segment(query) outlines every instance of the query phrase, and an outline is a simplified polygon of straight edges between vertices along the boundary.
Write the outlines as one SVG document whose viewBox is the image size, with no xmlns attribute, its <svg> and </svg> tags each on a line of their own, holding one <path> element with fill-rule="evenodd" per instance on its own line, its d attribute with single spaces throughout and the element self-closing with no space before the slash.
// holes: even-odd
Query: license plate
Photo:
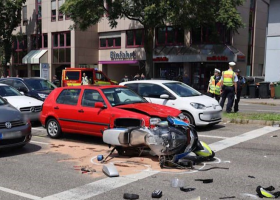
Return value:
<svg viewBox="0 0 280 200">
<path fill-rule="evenodd" d="M 2 133 L 0 137 L 0 139 L 12 139 L 17 138 L 22 136 L 22 135 L 20 131 L 15 131 L 17 132 L 12 132 Z"/>
<path fill-rule="evenodd" d="M 216 114 L 212 114 L 211 119 L 219 119 L 220 118 L 220 114 L 218 113 Z"/>
</svg>

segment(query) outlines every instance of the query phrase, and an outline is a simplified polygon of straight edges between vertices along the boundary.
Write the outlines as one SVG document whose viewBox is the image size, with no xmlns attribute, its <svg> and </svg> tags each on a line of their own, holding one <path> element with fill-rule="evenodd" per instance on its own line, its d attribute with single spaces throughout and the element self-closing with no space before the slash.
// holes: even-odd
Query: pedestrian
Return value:
<svg viewBox="0 0 280 200">
<path fill-rule="evenodd" d="M 16 75 L 17 78 L 19 78 L 19 75 Z"/>
<path fill-rule="evenodd" d="M 53 78 L 52 82 L 55 86 L 60 87 L 60 82 L 57 78 L 57 75 L 54 75 Z"/>
<path fill-rule="evenodd" d="M 211 97 L 216 99 L 219 103 L 220 99 L 221 91 L 221 80 L 220 71 L 219 69 L 215 69 L 214 75 L 210 77 L 207 93 L 210 94 Z"/>
<path fill-rule="evenodd" d="M 146 80 L 145 76 L 142 72 L 140 79 L 141 80 Z"/>
<path fill-rule="evenodd" d="M 126 74 L 123 79 L 122 77 L 121 83 L 122 82 L 128 82 L 129 80 L 128 76 Z"/>
<path fill-rule="evenodd" d="M 133 80 L 140 80 L 140 74 L 138 73 L 134 76 Z"/>
<path fill-rule="evenodd" d="M 84 72 L 83 75 L 81 85 L 89 85 L 89 81 L 88 78 Z"/>
<path fill-rule="evenodd" d="M 237 91 L 235 100 L 234 105 L 234 112 L 238 112 L 239 111 L 239 107 L 238 103 L 239 105 L 242 89 L 242 85 L 246 82 L 244 77 L 243 77 L 240 75 L 241 71 L 242 70 L 239 69 L 235 70 L 235 72 L 238 78 L 237 85 Z"/>
<path fill-rule="evenodd" d="M 220 103 L 220 104 L 222 108 L 223 109 L 226 98 L 228 99 L 228 101 L 226 111 L 228 113 L 230 113 L 233 105 L 234 99 L 234 97 L 237 92 L 237 84 L 238 78 L 233 70 L 233 67 L 236 65 L 235 62 L 230 62 L 229 64 L 229 68 L 227 71 L 223 71 L 221 79 L 221 93 L 222 99 Z"/>
<path fill-rule="evenodd" d="M 183 79 L 183 83 L 187 84 L 185 85 L 190 85 L 190 79 L 187 73 L 185 71 Z"/>
</svg>

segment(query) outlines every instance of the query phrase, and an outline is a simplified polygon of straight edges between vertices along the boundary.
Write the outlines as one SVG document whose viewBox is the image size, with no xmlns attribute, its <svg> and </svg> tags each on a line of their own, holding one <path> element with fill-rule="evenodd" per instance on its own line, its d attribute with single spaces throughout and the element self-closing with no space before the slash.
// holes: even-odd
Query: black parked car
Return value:
<svg viewBox="0 0 280 200">
<path fill-rule="evenodd" d="M 56 86 L 47 80 L 42 78 L 16 78 L 13 77 L 9 78 L 2 78 L 0 79 L 0 83 L 3 83 L 11 86 L 15 88 L 19 91 L 23 93 L 24 95 L 28 96 L 44 101 L 46 98 L 51 92 L 53 90 L 57 87 Z"/>
</svg>

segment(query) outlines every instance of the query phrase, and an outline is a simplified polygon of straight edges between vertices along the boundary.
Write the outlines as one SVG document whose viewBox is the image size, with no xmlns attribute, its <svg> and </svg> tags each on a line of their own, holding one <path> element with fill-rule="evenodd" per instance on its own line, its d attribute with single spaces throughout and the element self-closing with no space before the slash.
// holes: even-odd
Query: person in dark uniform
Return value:
<svg viewBox="0 0 280 200">
<path fill-rule="evenodd" d="M 238 69 L 236 70 L 235 71 L 235 72 L 238 78 L 237 85 L 237 91 L 235 100 L 234 105 L 234 112 L 238 112 L 239 111 L 239 107 L 238 103 L 239 105 L 242 90 L 242 86 L 245 82 L 244 76 L 243 78 L 240 74 L 241 71 Z"/>
<path fill-rule="evenodd" d="M 52 82 L 55 86 L 60 87 L 61 85 L 60 86 L 60 81 L 58 80 L 56 75 L 54 75 L 53 78 Z"/>
<path fill-rule="evenodd" d="M 126 74 L 123 79 L 122 77 L 121 83 L 122 82 L 128 82 L 129 80 L 128 76 Z"/>
<path fill-rule="evenodd" d="M 223 71 L 222 73 L 221 82 L 221 93 L 222 99 L 220 103 L 220 104 L 222 108 L 223 109 L 226 98 L 228 98 L 228 101 L 226 111 L 228 113 L 230 113 L 232 109 L 234 101 L 234 97 L 237 92 L 237 83 L 238 79 L 234 71 L 233 72 L 233 67 L 236 65 L 235 62 L 230 62 L 229 64 L 229 68 L 227 71 Z"/>
</svg>

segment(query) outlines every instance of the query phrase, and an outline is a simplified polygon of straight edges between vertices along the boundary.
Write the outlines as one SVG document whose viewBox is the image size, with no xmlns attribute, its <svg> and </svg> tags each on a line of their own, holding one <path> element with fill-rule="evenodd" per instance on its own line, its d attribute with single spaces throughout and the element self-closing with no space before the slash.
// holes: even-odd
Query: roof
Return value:
<svg viewBox="0 0 280 200">
<path fill-rule="evenodd" d="M 137 80 L 133 81 L 123 82 L 123 84 L 130 83 L 156 83 L 161 84 L 166 83 L 170 83 L 174 82 L 175 83 L 179 81 L 167 80 Z"/>
<path fill-rule="evenodd" d="M 75 86 L 61 87 L 59 88 L 64 89 L 64 88 L 71 89 L 81 88 L 88 89 L 104 89 L 115 88 L 119 88 L 124 86 L 118 85 L 78 85 L 80 86 Z"/>
<path fill-rule="evenodd" d="M 74 68 L 71 67 L 63 69 L 66 70 L 78 70 L 91 71 L 91 70 L 94 71 L 100 72 L 102 71 L 91 68 Z"/>
</svg>

